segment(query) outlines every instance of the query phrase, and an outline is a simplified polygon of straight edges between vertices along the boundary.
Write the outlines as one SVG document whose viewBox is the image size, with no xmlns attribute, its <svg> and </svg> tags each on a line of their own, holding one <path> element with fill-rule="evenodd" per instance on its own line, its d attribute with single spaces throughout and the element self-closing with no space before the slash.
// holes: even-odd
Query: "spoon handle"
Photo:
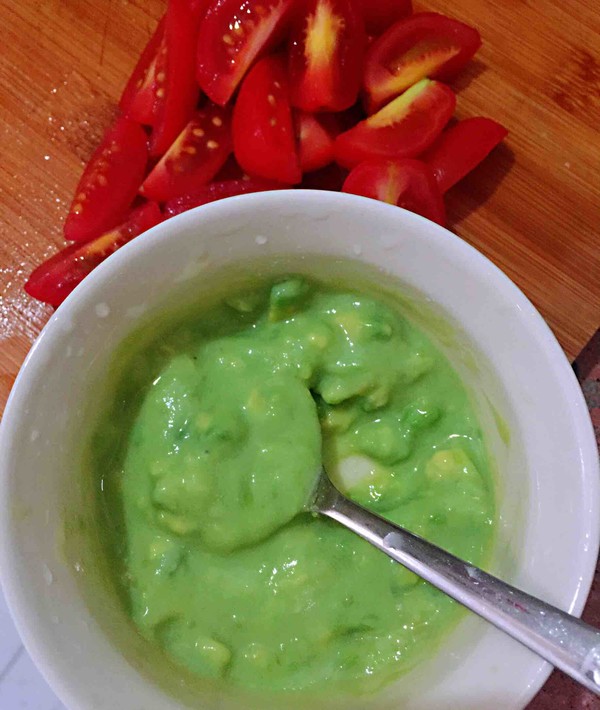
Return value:
<svg viewBox="0 0 600 710">
<path fill-rule="evenodd" d="M 321 490 L 315 502 L 315 510 L 344 525 L 398 562 L 498 628 L 509 635 L 596 694 L 600 696 L 600 632 L 577 618 L 509 585 L 347 499 L 329 482 Z"/>
</svg>

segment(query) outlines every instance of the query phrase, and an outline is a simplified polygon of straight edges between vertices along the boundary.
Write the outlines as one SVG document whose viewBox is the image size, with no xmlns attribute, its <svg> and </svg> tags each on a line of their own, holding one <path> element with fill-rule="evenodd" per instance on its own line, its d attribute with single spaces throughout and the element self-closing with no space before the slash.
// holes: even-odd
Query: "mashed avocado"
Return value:
<svg viewBox="0 0 600 710">
<path fill-rule="evenodd" d="M 461 381 L 441 353 L 392 306 L 366 295 L 291 276 L 233 294 L 213 308 L 197 311 L 173 327 L 156 333 L 150 342 L 134 344 L 119 366 L 117 393 L 95 432 L 93 462 L 101 480 L 99 496 L 103 521 L 133 621 L 144 636 L 159 644 L 170 657 L 194 672 L 246 688 L 277 691 L 290 689 L 374 691 L 429 653 L 457 616 L 457 605 L 339 525 L 303 512 L 323 459 L 336 484 L 353 499 L 472 562 L 481 563 L 490 542 L 493 514 L 493 490 L 480 429 Z"/>
</svg>

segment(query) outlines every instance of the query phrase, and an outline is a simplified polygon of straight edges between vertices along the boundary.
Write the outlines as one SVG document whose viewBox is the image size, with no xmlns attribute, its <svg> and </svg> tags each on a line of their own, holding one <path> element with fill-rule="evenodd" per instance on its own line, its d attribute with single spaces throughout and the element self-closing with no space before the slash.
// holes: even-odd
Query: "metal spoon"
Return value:
<svg viewBox="0 0 600 710">
<path fill-rule="evenodd" d="M 402 528 L 386 520 L 344 497 L 333 485 L 323 468 L 307 510 L 324 515 L 340 523 L 360 536 L 398 562 L 498 628 L 509 635 L 596 694 L 600 696 L 600 632 L 579 619 L 505 583 Z"/>
</svg>

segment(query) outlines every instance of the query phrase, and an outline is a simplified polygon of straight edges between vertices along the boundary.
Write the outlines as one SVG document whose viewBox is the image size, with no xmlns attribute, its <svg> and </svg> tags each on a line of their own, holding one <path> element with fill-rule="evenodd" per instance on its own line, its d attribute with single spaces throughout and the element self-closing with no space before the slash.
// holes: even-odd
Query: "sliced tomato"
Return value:
<svg viewBox="0 0 600 710">
<path fill-rule="evenodd" d="M 345 167 L 352 167 L 365 160 L 379 157 L 392 158 L 416 157 L 431 145 L 441 132 L 453 114 L 456 101 L 454 93 L 446 86 L 436 81 L 423 79 L 376 113 L 337 137 L 334 148 L 336 160 Z"/>
<path fill-rule="evenodd" d="M 481 45 L 481 39 L 477 30 L 463 23 L 436 13 L 418 13 L 393 25 L 370 46 L 367 53 L 364 81 L 364 87 L 368 96 L 371 111 L 399 94 L 424 77 L 448 79 L 458 73 L 473 56 Z"/>
<path fill-rule="evenodd" d="M 481 117 L 475 117 L 460 121 L 455 125 L 443 132 L 439 138 L 422 157 L 431 167 L 440 189 L 444 193 L 464 177 L 481 162 L 508 134 L 507 129 L 492 119 Z"/>
<path fill-rule="evenodd" d="M 146 203 L 131 212 L 126 221 L 118 227 L 87 243 L 70 245 L 40 265 L 33 271 L 24 287 L 26 292 L 39 300 L 57 307 L 79 283 L 100 263 L 124 244 L 161 221 L 162 217 L 159 207 L 154 203 Z"/>
<path fill-rule="evenodd" d="M 334 143 L 334 135 L 328 131 L 321 121 L 312 114 L 299 111 L 295 115 L 296 134 L 298 141 L 298 152 L 301 171 L 304 173 L 322 168 L 333 161 L 334 153 L 333 149 Z"/>
<path fill-rule="evenodd" d="M 297 13 L 292 27 L 288 57 L 292 105 L 307 112 L 322 111 L 338 111 L 346 109 L 355 103 L 360 86 L 366 46 L 366 37 L 363 20 L 353 0 L 305 0 L 302 11 Z"/>
<path fill-rule="evenodd" d="M 206 14 L 208 8 L 211 4 L 211 0 L 188 0 L 188 2 L 193 13 L 194 13 L 202 19 Z"/>
<path fill-rule="evenodd" d="M 172 217 L 193 208 L 222 199 L 238 195 L 264 191 L 268 191 L 288 188 L 289 186 L 275 181 L 258 178 L 246 178 L 248 179 L 229 180 L 218 182 L 214 182 L 190 194 L 170 200 L 164 206 L 165 217 Z"/>
<path fill-rule="evenodd" d="M 120 223 L 124 218 L 135 196 L 143 178 L 148 158 L 147 147 L 147 136 L 143 128 L 136 123 L 126 118 L 120 118 L 106 134 L 88 163 L 78 184 L 64 227 L 65 238 L 76 241 L 86 241 L 96 237 Z"/>
<path fill-rule="evenodd" d="M 371 35 L 379 35 L 391 25 L 397 21 L 412 15 L 412 0 L 359 0 L 359 5 L 364 19 L 367 32 Z"/>
<path fill-rule="evenodd" d="M 191 118 L 198 100 L 199 92 L 195 77 L 194 62 L 198 29 L 201 13 L 201 6 L 191 4 L 189 0 L 169 0 L 165 20 L 165 37 L 157 58 L 155 70 L 155 99 L 153 123 L 154 127 L 150 143 L 150 152 L 152 156 L 162 156 L 180 133 Z"/>
<path fill-rule="evenodd" d="M 366 161 L 358 165 L 351 171 L 343 185 L 343 192 L 365 196 L 399 206 L 423 216 L 443 226 L 445 222 L 445 212 L 442 194 L 429 166 L 421 161 L 410 159 L 380 160 Z"/>
<path fill-rule="evenodd" d="M 233 112 L 233 134 L 234 154 L 240 166 L 251 175 L 278 181 L 287 184 L 294 184 L 301 181 L 301 172 L 295 142 L 295 136 L 289 99 L 289 91 L 284 60 L 279 55 L 261 59 L 252 69 L 242 84 Z"/>
<path fill-rule="evenodd" d="M 205 17 L 200 26 L 197 48 L 197 74 L 198 82 L 207 95 L 217 104 L 224 105 L 230 98 L 252 64 L 264 49 L 272 45 L 280 34 L 289 17 L 293 4 L 293 0 L 217 0 L 211 4 Z"/>
<path fill-rule="evenodd" d="M 134 70 L 127 83 L 120 100 L 119 105 L 124 115 L 129 118 L 145 125 L 151 125 L 154 121 L 154 113 L 156 85 L 156 68 L 159 54 L 163 45 L 165 18 L 163 17 L 142 53 Z"/>
<path fill-rule="evenodd" d="M 231 109 L 210 104 L 197 112 L 146 179 L 139 192 L 151 200 L 163 201 L 192 191 L 211 181 L 224 164 L 232 150 L 231 125 Z"/>
</svg>

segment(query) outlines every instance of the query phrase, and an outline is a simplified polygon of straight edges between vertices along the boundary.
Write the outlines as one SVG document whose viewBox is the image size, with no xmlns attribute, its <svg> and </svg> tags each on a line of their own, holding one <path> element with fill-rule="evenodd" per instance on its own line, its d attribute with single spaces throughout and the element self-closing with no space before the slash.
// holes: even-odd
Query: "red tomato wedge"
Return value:
<svg viewBox="0 0 600 710">
<path fill-rule="evenodd" d="M 155 71 L 155 100 L 153 124 L 154 128 L 151 136 L 150 149 L 151 156 L 160 156 L 164 154 L 191 118 L 199 97 L 199 90 L 195 79 L 194 60 L 198 25 L 200 20 L 200 7 L 192 4 L 189 0 L 169 0 L 165 20 L 165 35 L 161 50 L 158 54 Z"/>
<path fill-rule="evenodd" d="M 24 287 L 26 292 L 39 300 L 57 307 L 95 267 L 120 247 L 162 220 L 160 209 L 155 203 L 147 203 L 132 211 L 126 221 L 118 227 L 87 243 L 70 245 L 40 265 L 33 271 Z"/>
<path fill-rule="evenodd" d="M 287 20 L 293 4 L 293 0 L 217 0 L 211 4 L 199 30 L 197 48 L 197 76 L 198 82 L 207 95 L 217 104 L 224 105 L 231 97 L 247 71 L 263 49 L 270 46 Z"/>
<path fill-rule="evenodd" d="M 303 112 L 297 112 L 295 116 L 296 132 L 298 143 L 298 151 L 300 167 L 303 173 L 320 169 L 332 162 L 334 157 L 334 137 L 317 117 L 311 114 Z"/>
<path fill-rule="evenodd" d="M 453 114 L 456 101 L 454 93 L 446 86 L 438 82 L 427 79 L 423 79 L 376 113 L 340 135 L 336 139 L 334 148 L 336 161 L 346 167 L 352 167 L 362 161 L 375 158 L 401 158 L 416 157 L 431 145 L 441 132 Z"/>
<path fill-rule="evenodd" d="M 379 35 L 391 25 L 397 21 L 411 15 L 412 11 L 412 0 L 359 0 L 359 6 L 365 22 L 366 31 L 371 35 Z"/>
<path fill-rule="evenodd" d="M 338 111 L 346 109 L 355 103 L 360 86 L 366 46 L 366 36 L 363 21 L 354 0 L 306 0 L 301 12 L 296 13 L 292 28 L 288 55 L 292 105 L 307 112 L 322 111 Z"/>
<path fill-rule="evenodd" d="M 146 179 L 139 192 L 151 200 L 162 201 L 188 193 L 211 181 L 224 164 L 232 150 L 231 125 L 231 109 L 210 104 L 197 112 Z"/>
<path fill-rule="evenodd" d="M 254 66 L 242 84 L 233 112 L 233 134 L 234 154 L 240 166 L 251 175 L 278 181 L 287 184 L 295 184 L 301 181 L 301 172 L 295 142 L 295 136 L 289 99 L 288 82 L 283 58 L 278 56 L 263 58 Z"/>
<path fill-rule="evenodd" d="M 370 108 L 376 108 L 425 77 L 447 79 L 457 74 L 473 56 L 481 45 L 481 39 L 477 30 L 460 22 L 436 13 L 418 13 L 396 23 L 370 45 L 367 54 L 364 78 L 364 85 L 369 101 Z"/>
<path fill-rule="evenodd" d="M 409 159 L 399 160 L 376 160 L 363 162 L 351 171 L 343 185 L 344 192 L 365 196 L 399 206 L 423 216 L 443 226 L 445 222 L 445 212 L 443 198 L 430 167 L 421 161 Z"/>
<path fill-rule="evenodd" d="M 90 159 L 78 184 L 64 227 L 64 235 L 66 239 L 77 241 L 86 241 L 94 238 L 117 225 L 123 220 L 136 194 L 144 175 L 148 157 L 147 150 L 147 136 L 143 128 L 136 123 L 125 118 L 120 118 L 104 137 L 102 142 Z"/>
<path fill-rule="evenodd" d="M 152 125 L 154 119 L 155 93 L 157 89 L 156 82 L 156 69 L 158 57 L 163 43 L 165 18 L 163 17 L 142 53 L 134 70 L 122 94 L 119 105 L 124 115 L 129 118 L 145 125 Z"/>
<path fill-rule="evenodd" d="M 229 197 L 244 194 L 289 188 L 289 186 L 275 181 L 258 178 L 229 180 L 212 183 L 190 194 L 168 201 L 164 207 L 165 217 L 171 217 L 196 207 Z"/>
<path fill-rule="evenodd" d="M 463 178 L 481 162 L 508 134 L 507 129 L 497 122 L 485 117 L 475 117 L 462 120 L 442 133 L 439 138 L 421 158 L 431 167 L 441 192 L 444 193 Z"/>
</svg>

